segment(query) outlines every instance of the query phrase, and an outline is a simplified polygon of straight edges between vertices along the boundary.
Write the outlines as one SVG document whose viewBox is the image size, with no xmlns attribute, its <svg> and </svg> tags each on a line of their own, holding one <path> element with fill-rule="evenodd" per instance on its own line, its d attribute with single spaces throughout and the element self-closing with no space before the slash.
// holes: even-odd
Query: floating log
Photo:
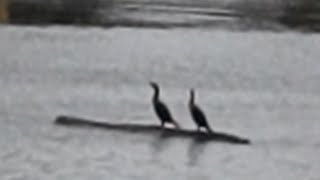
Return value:
<svg viewBox="0 0 320 180">
<path fill-rule="evenodd" d="M 194 138 L 201 141 L 213 141 L 229 143 L 236 144 L 250 144 L 250 140 L 245 138 L 225 133 L 220 132 L 208 133 L 202 132 L 198 132 L 194 130 L 179 129 L 167 128 L 162 128 L 158 125 L 136 124 L 122 123 L 120 124 L 104 122 L 100 122 L 86 119 L 68 116 L 58 116 L 55 121 L 55 124 L 60 125 L 68 126 L 87 127 L 91 127 L 100 128 L 108 130 L 113 130 L 130 132 L 137 133 L 142 133 L 161 132 L 163 136 L 170 137 L 183 137 Z"/>
</svg>

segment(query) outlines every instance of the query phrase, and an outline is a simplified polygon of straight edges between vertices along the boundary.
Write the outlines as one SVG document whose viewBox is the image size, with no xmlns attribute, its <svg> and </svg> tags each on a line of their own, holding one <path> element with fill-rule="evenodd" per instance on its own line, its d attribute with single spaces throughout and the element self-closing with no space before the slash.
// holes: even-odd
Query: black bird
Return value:
<svg viewBox="0 0 320 180">
<path fill-rule="evenodd" d="M 155 111 L 157 115 L 161 122 L 161 127 L 163 128 L 165 124 L 165 123 L 169 123 L 174 125 L 176 128 L 180 128 L 180 127 L 177 122 L 173 119 L 169 110 L 165 104 L 161 101 L 160 102 L 159 96 L 160 92 L 159 87 L 156 83 L 152 82 L 150 82 L 150 84 L 153 88 L 155 92 L 153 97 L 152 99 L 152 103 Z"/>
<path fill-rule="evenodd" d="M 213 131 L 209 125 L 208 123 L 205 115 L 200 108 L 196 105 L 194 101 L 195 97 L 195 93 L 193 89 L 191 89 L 190 92 L 189 109 L 191 113 L 192 117 L 194 121 L 197 125 L 197 129 L 199 132 L 201 127 L 202 127 L 206 128 L 207 132 L 212 133 L 213 133 Z"/>
</svg>

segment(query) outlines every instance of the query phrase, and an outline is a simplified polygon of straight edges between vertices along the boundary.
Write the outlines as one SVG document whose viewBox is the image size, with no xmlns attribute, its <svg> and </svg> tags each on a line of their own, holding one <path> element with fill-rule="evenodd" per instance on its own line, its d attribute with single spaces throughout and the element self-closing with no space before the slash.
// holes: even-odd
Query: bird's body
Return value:
<svg viewBox="0 0 320 180">
<path fill-rule="evenodd" d="M 194 99 L 194 91 L 193 88 L 190 92 L 189 109 L 191 113 L 191 115 L 193 119 L 197 126 L 197 129 L 199 132 L 201 127 L 207 128 L 205 129 L 210 133 L 212 133 L 213 132 L 211 128 L 208 123 L 205 115 L 199 107 L 195 104 Z"/>
<path fill-rule="evenodd" d="M 173 118 L 169 110 L 165 104 L 159 99 L 160 89 L 159 91 L 159 87 L 156 83 L 150 82 L 151 86 L 153 87 L 155 91 L 154 95 L 152 99 L 152 103 L 155 111 L 157 115 L 161 122 L 161 127 L 164 127 L 165 123 L 169 123 L 175 125 L 176 128 L 178 128 L 180 127 L 176 121 Z"/>
</svg>

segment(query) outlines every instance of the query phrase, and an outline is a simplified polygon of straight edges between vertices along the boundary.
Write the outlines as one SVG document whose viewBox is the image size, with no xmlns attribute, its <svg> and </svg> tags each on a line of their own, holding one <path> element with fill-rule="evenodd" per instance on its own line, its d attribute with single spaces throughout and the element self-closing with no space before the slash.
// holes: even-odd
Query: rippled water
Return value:
<svg viewBox="0 0 320 180">
<path fill-rule="evenodd" d="M 91 28 L 83 29 L 57 26 L 48 28 L 1 26 L 0 31 L 0 161 L 0 179 L 69 179 L 243 179 L 280 180 L 284 179 L 299 180 L 303 179 L 314 180 L 319 179 L 320 161 L 319 157 L 320 147 L 319 130 L 320 106 L 319 35 L 315 34 L 258 32 L 237 32 L 203 29 L 180 29 L 164 30 L 119 28 L 107 29 Z M 205 111 L 213 128 L 251 138 L 253 145 L 243 146 L 211 142 L 205 143 L 185 138 L 163 138 L 158 134 L 109 131 L 90 128 L 71 128 L 54 125 L 53 121 L 57 115 L 64 114 L 78 116 L 106 122 L 147 123 L 159 123 L 152 110 L 150 100 L 153 92 L 147 83 L 152 80 L 160 83 L 162 91 L 162 99 L 167 103 L 176 119 L 187 129 L 195 128 L 187 110 L 188 89 L 194 87 L 197 91 L 197 102 Z"/>
</svg>

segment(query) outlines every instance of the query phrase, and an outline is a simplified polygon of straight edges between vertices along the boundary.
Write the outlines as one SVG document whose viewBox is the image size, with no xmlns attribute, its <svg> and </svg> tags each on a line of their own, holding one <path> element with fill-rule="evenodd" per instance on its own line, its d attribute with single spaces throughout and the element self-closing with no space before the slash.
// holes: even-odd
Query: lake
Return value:
<svg viewBox="0 0 320 180">
<path fill-rule="evenodd" d="M 320 173 L 320 137 L 320 71 L 319 56 L 320 36 L 316 33 L 307 33 L 275 23 L 281 30 L 251 26 L 245 30 L 241 24 L 231 23 L 232 26 L 217 25 L 208 27 L 198 26 L 173 26 L 175 28 L 118 26 L 110 28 L 52 25 L 48 26 L 28 26 L 0 25 L 0 161 L 0 179 L 6 180 L 31 179 L 87 180 L 96 179 L 220 179 L 237 180 L 241 179 L 278 180 L 288 179 L 295 180 L 318 180 Z M 58 115 L 69 115 L 108 123 L 161 124 L 152 110 L 151 98 L 154 92 L 148 83 L 152 81 L 158 82 L 161 89 L 161 99 L 167 104 L 176 120 L 186 129 L 196 129 L 188 110 L 189 89 L 196 89 L 196 101 L 206 114 L 210 125 L 215 130 L 250 138 L 252 145 L 238 145 L 213 141 L 207 142 L 199 141 L 193 138 L 162 136 L 162 133 L 130 132 L 84 127 L 75 128 L 53 124 Z M 187 11 L 196 11 L 190 7 Z"/>
</svg>

